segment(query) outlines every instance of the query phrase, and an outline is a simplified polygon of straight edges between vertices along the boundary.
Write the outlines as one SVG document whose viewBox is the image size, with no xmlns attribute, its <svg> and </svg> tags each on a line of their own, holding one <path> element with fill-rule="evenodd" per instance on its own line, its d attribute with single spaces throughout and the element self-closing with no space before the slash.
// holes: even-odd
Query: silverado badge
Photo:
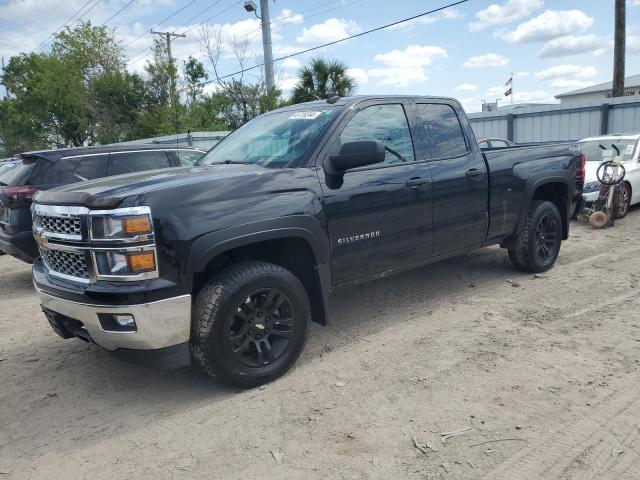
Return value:
<svg viewBox="0 0 640 480">
<path fill-rule="evenodd" d="M 376 238 L 381 236 L 380 231 L 375 231 L 341 238 L 338 238 L 337 242 L 338 246 L 341 246 L 361 241 Z"/>
</svg>

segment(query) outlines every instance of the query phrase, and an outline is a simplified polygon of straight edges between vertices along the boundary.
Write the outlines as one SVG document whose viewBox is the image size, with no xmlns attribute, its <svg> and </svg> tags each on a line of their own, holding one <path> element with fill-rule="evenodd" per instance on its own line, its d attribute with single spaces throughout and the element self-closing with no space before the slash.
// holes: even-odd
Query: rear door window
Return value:
<svg viewBox="0 0 640 480">
<path fill-rule="evenodd" d="M 421 150 L 425 159 L 434 159 L 456 157 L 466 154 L 468 150 L 464 134 L 459 120 L 455 111 L 450 105 L 444 104 L 429 104 L 424 103 L 416 105 L 418 120 L 417 124 L 420 135 Z"/>
<path fill-rule="evenodd" d="M 109 159 L 109 154 L 100 154 L 98 155 L 90 155 L 82 157 L 75 170 L 74 173 L 78 180 L 89 180 L 99 178 L 106 176 L 108 159 Z"/>
<path fill-rule="evenodd" d="M 509 146 L 507 143 L 507 142 L 500 140 L 491 140 L 492 148 L 505 148 Z"/>
<path fill-rule="evenodd" d="M 52 164 L 47 170 L 42 183 L 48 185 L 63 185 L 77 182 L 78 178 L 74 175 L 74 171 L 81 160 L 79 157 L 72 157 L 70 158 L 63 158 Z"/>
<path fill-rule="evenodd" d="M 171 167 L 166 151 L 159 151 L 123 152 L 111 152 L 109 162 L 108 175 L 116 175 L 142 171 Z"/>
</svg>

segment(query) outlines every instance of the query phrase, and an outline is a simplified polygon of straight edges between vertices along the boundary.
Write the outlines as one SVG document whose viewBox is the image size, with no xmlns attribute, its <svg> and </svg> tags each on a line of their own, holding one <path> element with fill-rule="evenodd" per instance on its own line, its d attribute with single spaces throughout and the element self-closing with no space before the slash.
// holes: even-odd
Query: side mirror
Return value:
<svg viewBox="0 0 640 480">
<path fill-rule="evenodd" d="M 385 152 L 384 145 L 378 141 L 356 141 L 343 144 L 339 153 L 330 157 L 325 173 L 332 175 L 340 175 L 350 169 L 384 162 L 385 156 Z"/>
</svg>

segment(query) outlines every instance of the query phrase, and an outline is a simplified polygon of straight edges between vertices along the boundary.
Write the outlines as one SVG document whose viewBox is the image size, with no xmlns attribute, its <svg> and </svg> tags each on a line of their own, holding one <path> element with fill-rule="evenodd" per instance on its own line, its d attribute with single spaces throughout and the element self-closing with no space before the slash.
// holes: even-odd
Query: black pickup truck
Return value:
<svg viewBox="0 0 640 480">
<path fill-rule="evenodd" d="M 581 154 L 567 145 L 502 149 L 482 154 L 460 103 L 447 98 L 366 96 L 297 104 L 257 117 L 220 142 L 193 167 L 150 171 L 82 183 L 38 193 L 33 204 L 34 232 L 41 254 L 32 269 L 43 310 L 55 331 L 64 338 L 79 337 L 133 359 L 149 359 L 157 365 L 183 365 L 194 361 L 208 374 L 240 387 L 253 387 L 281 376 L 296 360 L 304 346 L 310 321 L 326 324 L 330 290 L 423 265 L 495 243 L 507 249 L 514 267 L 531 272 L 545 271 L 554 264 L 562 241 L 568 237 L 570 203 L 581 166 Z"/>
</svg>

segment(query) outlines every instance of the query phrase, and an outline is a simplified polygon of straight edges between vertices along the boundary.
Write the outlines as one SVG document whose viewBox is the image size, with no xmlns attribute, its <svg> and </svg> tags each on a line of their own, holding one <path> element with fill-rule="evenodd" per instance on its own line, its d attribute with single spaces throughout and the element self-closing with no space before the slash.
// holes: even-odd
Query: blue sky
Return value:
<svg viewBox="0 0 640 480">
<path fill-rule="evenodd" d="M 479 111 L 482 100 L 504 99 L 504 83 L 513 71 L 515 102 L 550 102 L 556 94 L 612 79 L 613 0 L 471 0 L 466 3 L 437 14 L 280 62 L 276 65 L 277 81 L 285 93 L 293 87 L 296 70 L 314 55 L 344 61 L 358 82 L 358 93 L 444 95 L 459 98 L 468 111 Z M 242 8 L 242 0 L 136 0 L 108 23 L 131 59 L 128 69 L 141 72 L 153 37 L 148 30 L 162 20 L 182 8 L 173 18 L 156 26 L 157 30 L 186 32 L 188 37 L 174 40 L 173 53 L 180 63 L 190 54 L 201 59 L 207 68 L 212 67 L 202 47 L 203 21 L 210 36 L 219 31 L 224 45 L 218 67 L 220 74 L 236 72 L 239 66 L 228 46 L 233 38 L 247 40 L 247 66 L 260 61 L 262 47 L 258 20 Z M 276 0 L 270 2 L 273 25 L 274 56 L 279 57 L 448 4 L 449 0 L 407 0 L 391 2 L 387 0 Z M 84 5 L 86 13 L 77 15 L 100 25 L 131 0 L 68 0 L 64 2 L 49 0 L 0 0 L 0 55 L 6 57 L 34 49 Z M 627 75 L 640 73 L 640 0 L 627 0 Z M 260 68 L 250 74 L 260 75 Z"/>
</svg>

